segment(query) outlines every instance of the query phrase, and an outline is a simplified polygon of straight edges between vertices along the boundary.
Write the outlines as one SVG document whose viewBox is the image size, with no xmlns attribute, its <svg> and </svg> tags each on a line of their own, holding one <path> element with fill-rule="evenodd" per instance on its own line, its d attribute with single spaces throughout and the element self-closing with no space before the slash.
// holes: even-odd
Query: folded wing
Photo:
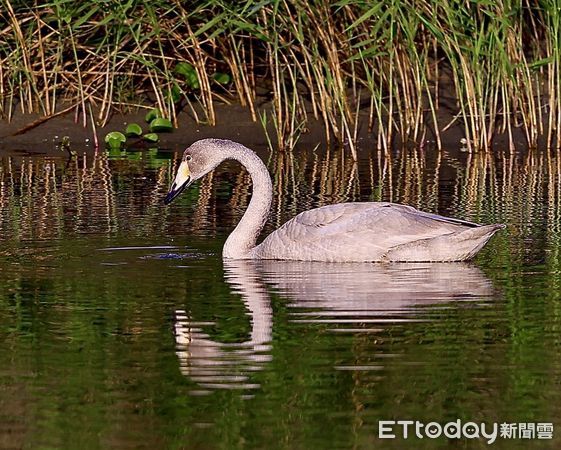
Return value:
<svg viewBox="0 0 561 450">
<path fill-rule="evenodd" d="M 259 258 L 268 259 L 286 259 L 340 261 L 380 261 L 386 259 L 389 252 L 397 247 L 421 241 L 425 243 L 436 237 L 457 234 L 465 230 L 480 227 L 476 224 L 419 211 L 409 206 L 380 202 L 344 203 L 322 207 L 304 212 L 296 216 L 266 238 L 254 251 Z"/>
</svg>

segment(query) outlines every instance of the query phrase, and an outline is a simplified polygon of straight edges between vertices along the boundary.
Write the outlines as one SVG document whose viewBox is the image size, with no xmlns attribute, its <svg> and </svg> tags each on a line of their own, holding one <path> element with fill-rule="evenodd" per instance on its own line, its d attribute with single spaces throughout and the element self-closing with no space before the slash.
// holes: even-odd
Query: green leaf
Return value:
<svg viewBox="0 0 561 450">
<path fill-rule="evenodd" d="M 212 77 L 217 83 L 222 84 L 226 84 L 230 83 L 232 77 L 228 74 L 219 72 L 215 72 Z"/>
<path fill-rule="evenodd" d="M 159 136 L 155 133 L 148 133 L 143 136 L 143 139 L 148 142 L 152 142 L 154 143 L 159 141 Z"/>
<path fill-rule="evenodd" d="M 385 6 L 384 2 L 378 2 L 380 3 L 374 5 L 373 7 L 368 10 L 360 17 L 353 23 L 346 28 L 345 31 L 346 32 L 357 27 L 362 23 L 367 20 L 373 15 L 377 14 L 381 8 Z"/>
<path fill-rule="evenodd" d="M 161 111 L 157 108 L 153 108 L 146 114 L 145 119 L 145 120 L 147 123 L 151 123 L 154 119 L 163 117 Z"/>
<path fill-rule="evenodd" d="M 555 57 L 551 56 L 546 58 L 536 60 L 528 64 L 528 67 L 533 70 L 538 69 L 543 66 L 546 65 L 551 64 L 554 60 L 554 58 Z"/>
<path fill-rule="evenodd" d="M 150 124 L 150 131 L 153 132 L 169 132 L 173 131 L 174 128 L 172 123 L 169 119 L 163 118 L 155 118 Z"/>
<path fill-rule="evenodd" d="M 121 148 L 124 143 L 126 142 L 126 138 L 124 134 L 120 132 L 114 131 L 113 132 L 109 132 L 105 137 L 105 142 L 108 146 L 109 148 L 116 149 Z"/>
<path fill-rule="evenodd" d="M 108 156 L 111 158 L 119 159 L 126 155 L 126 153 L 123 149 L 119 148 L 108 147 Z"/>
<path fill-rule="evenodd" d="M 188 78 L 186 81 L 189 87 L 196 90 L 200 89 L 200 83 L 196 72 L 189 77 Z"/>
<path fill-rule="evenodd" d="M 194 36 L 196 37 L 204 33 L 208 30 L 211 29 L 223 19 L 226 14 L 224 11 L 223 13 L 215 15 L 212 19 L 207 22 L 195 31 Z M 219 29 L 223 29 L 223 27 L 216 27 Z"/>
<path fill-rule="evenodd" d="M 187 84 L 190 88 L 195 89 L 200 89 L 200 84 L 196 70 L 192 65 L 186 62 L 180 62 L 175 66 L 174 71 L 175 73 L 184 77 Z"/>
<path fill-rule="evenodd" d="M 181 100 L 181 94 L 182 94 L 181 90 L 178 85 L 174 83 L 172 87 L 168 92 L 168 98 L 172 100 L 175 104 Z"/>
<path fill-rule="evenodd" d="M 190 64 L 186 62 L 180 62 L 175 66 L 174 71 L 175 73 L 182 76 L 186 78 L 192 74 L 193 73 L 197 74 L 196 73 L 196 71 L 194 67 Z"/>
<path fill-rule="evenodd" d="M 133 123 L 129 123 L 126 128 L 125 133 L 127 137 L 137 137 L 142 135 L 142 129 L 139 124 Z"/>
</svg>

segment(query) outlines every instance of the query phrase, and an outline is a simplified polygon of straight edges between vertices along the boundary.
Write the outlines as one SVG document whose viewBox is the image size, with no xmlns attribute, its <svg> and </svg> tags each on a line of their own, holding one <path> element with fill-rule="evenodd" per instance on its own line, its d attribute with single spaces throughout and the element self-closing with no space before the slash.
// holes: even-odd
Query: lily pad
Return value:
<svg viewBox="0 0 561 450">
<path fill-rule="evenodd" d="M 110 148 L 115 149 L 121 148 L 124 143 L 126 142 L 126 138 L 124 134 L 120 132 L 114 131 L 109 133 L 105 136 L 105 142 Z"/>
<path fill-rule="evenodd" d="M 142 135 L 142 129 L 139 124 L 133 123 L 129 123 L 126 128 L 125 133 L 127 137 L 137 137 Z"/>
<path fill-rule="evenodd" d="M 154 119 L 163 117 L 162 116 L 162 114 L 159 108 L 153 108 L 147 113 L 145 117 L 145 121 L 148 123 L 151 123 Z"/>
<path fill-rule="evenodd" d="M 154 143 L 159 141 L 159 137 L 158 134 L 154 133 L 148 133 L 143 136 L 143 139 L 148 142 L 152 142 Z"/>
<path fill-rule="evenodd" d="M 150 131 L 153 132 L 170 132 L 174 130 L 172 123 L 169 119 L 163 118 L 155 118 L 150 124 Z"/>
</svg>

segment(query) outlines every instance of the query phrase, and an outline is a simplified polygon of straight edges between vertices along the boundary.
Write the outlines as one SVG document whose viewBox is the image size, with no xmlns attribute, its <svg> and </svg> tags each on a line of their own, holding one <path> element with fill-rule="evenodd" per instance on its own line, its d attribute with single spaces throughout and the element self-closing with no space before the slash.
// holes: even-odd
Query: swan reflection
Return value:
<svg viewBox="0 0 561 450">
<path fill-rule="evenodd" d="M 281 261 L 224 261 L 225 280 L 230 285 L 232 292 L 241 296 L 251 320 L 251 332 L 248 339 L 239 343 L 224 343 L 216 341 L 204 331 L 204 326 L 213 324 L 196 322 L 183 310 L 176 310 L 175 333 L 181 372 L 208 392 L 214 389 L 255 389 L 260 385 L 252 381 L 252 372 L 263 370 L 271 358 L 273 320 L 268 286 L 289 301 L 296 321 L 301 321 L 333 324 L 340 331 L 369 331 L 363 324 L 419 320 L 425 306 L 444 305 L 451 302 L 488 300 L 494 293 L 493 285 L 477 267 L 461 263 L 391 264 L 387 265 L 360 263 L 343 264 L 315 262 Z M 362 325 L 360 329 L 348 328 L 350 324 Z"/>
<path fill-rule="evenodd" d="M 248 340 L 238 343 L 224 343 L 213 340 L 202 328 L 213 323 L 194 322 L 184 310 L 176 310 L 175 335 L 181 372 L 204 388 L 213 389 L 252 389 L 260 386 L 249 381 L 249 373 L 262 369 L 265 363 L 271 360 L 270 349 L 272 326 L 272 313 L 269 295 L 259 278 L 254 266 L 249 261 L 237 261 L 225 266 L 225 280 L 230 285 L 232 292 L 241 296 L 251 320 L 251 332 Z"/>
<path fill-rule="evenodd" d="M 319 262 L 259 261 L 259 269 L 263 280 L 280 294 L 291 301 L 290 306 L 298 310 L 293 313 L 298 316 L 315 315 L 331 317 L 334 322 L 349 322 L 343 318 L 354 317 L 354 322 L 375 321 L 386 322 L 388 316 L 408 316 L 421 313 L 421 307 L 460 301 L 472 301 L 492 296 L 494 291 L 492 284 L 478 267 L 465 263 L 404 263 L 382 264 L 352 263 L 341 265 Z"/>
</svg>

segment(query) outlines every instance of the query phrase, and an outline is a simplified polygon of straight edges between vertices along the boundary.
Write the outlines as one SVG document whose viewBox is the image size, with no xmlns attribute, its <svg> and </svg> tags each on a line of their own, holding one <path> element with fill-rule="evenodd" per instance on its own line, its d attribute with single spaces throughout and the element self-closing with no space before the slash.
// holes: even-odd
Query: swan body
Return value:
<svg viewBox="0 0 561 450">
<path fill-rule="evenodd" d="M 237 226 L 227 239 L 223 251 L 223 257 L 230 259 L 265 259 L 346 262 L 379 262 L 388 261 L 411 262 L 440 262 L 463 261 L 471 259 L 504 224 L 482 225 L 420 211 L 409 206 L 385 202 L 369 202 L 343 203 L 325 206 L 302 212 L 273 232 L 256 246 L 257 239 L 267 219 L 272 201 L 272 182 L 266 167 L 262 161 L 254 152 L 242 145 L 229 140 L 205 139 L 196 142 L 186 149 L 175 179 L 165 200 L 167 205 L 193 182 L 214 169 L 224 160 L 231 159 L 239 161 L 249 172 L 253 185 L 253 194 L 248 208 Z"/>
</svg>

